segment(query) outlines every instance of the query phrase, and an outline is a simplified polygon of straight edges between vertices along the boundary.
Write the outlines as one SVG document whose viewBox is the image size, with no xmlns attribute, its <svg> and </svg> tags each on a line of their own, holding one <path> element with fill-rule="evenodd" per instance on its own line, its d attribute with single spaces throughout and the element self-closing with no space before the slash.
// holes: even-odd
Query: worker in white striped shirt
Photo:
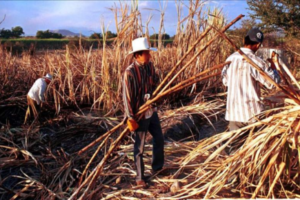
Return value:
<svg viewBox="0 0 300 200">
<path fill-rule="evenodd" d="M 51 81 L 52 79 L 52 75 L 48 73 L 43 77 L 36 80 L 33 85 L 30 89 L 27 95 L 27 102 L 28 106 L 25 117 L 24 123 L 25 125 L 27 121 L 33 114 L 34 118 L 37 118 L 38 114 L 38 110 L 39 110 L 42 103 L 45 103 L 45 94 L 47 87 Z"/>
<path fill-rule="evenodd" d="M 275 87 L 266 79 L 250 64 L 237 52 L 235 52 L 227 58 L 226 62 L 231 60 L 231 63 L 223 68 L 222 73 L 222 80 L 224 85 L 227 86 L 227 99 L 225 120 L 229 121 L 229 127 L 230 131 L 239 129 L 256 121 L 252 118 L 263 111 L 263 105 L 260 98 L 260 84 L 263 84 L 266 88 L 271 89 Z M 240 49 L 251 59 L 272 79 L 278 84 L 280 81 L 280 77 L 277 71 L 270 66 L 255 54 L 263 42 L 263 33 L 257 28 L 252 28 L 247 34 L 244 40 L 244 46 Z"/>
</svg>

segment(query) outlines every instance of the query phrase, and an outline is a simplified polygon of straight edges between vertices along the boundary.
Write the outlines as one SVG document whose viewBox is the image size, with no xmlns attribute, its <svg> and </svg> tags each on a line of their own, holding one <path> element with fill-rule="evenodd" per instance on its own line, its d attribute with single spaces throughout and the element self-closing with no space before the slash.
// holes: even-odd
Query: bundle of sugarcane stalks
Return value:
<svg viewBox="0 0 300 200">
<path fill-rule="evenodd" d="M 157 184 L 155 188 L 151 188 L 147 191 L 131 189 L 125 189 L 118 191 L 111 190 L 105 194 L 107 198 L 113 198 L 117 197 L 124 198 L 133 196 L 137 197 L 158 197 L 162 199 L 214 198 L 299 198 L 299 138 L 298 134 L 300 126 L 299 119 L 299 106 L 287 106 L 279 109 L 269 110 L 277 114 L 263 113 L 269 116 L 253 124 L 236 131 L 221 133 L 207 139 L 197 142 L 187 142 L 183 143 L 171 142 L 166 145 L 166 156 L 167 158 L 166 169 L 169 173 L 163 176 L 160 175 L 154 176 L 152 181 Z M 129 145 L 120 147 L 119 155 L 127 155 L 128 158 L 132 159 L 132 146 Z M 134 177 L 134 171 L 125 163 L 114 171 L 121 173 L 121 171 L 128 173 L 126 174 Z M 226 150 L 230 146 L 240 142 L 240 147 L 228 154 Z M 170 192 L 158 195 L 160 188 L 167 185 L 170 189 Z M 151 155 L 149 146 L 146 146 L 146 152 Z M 147 163 L 150 163 L 151 158 L 147 156 Z M 149 165 L 146 169 L 150 169 Z"/>
</svg>

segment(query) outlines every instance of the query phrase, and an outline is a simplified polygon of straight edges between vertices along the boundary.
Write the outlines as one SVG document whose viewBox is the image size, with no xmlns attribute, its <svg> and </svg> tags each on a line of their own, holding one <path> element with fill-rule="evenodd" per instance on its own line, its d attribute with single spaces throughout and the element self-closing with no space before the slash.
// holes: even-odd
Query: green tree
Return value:
<svg viewBox="0 0 300 200">
<path fill-rule="evenodd" d="M 92 35 L 88 38 L 93 39 L 102 39 L 102 34 L 100 33 L 95 33 L 91 34 Z"/>
<path fill-rule="evenodd" d="M 51 35 L 51 39 L 52 38 L 60 39 L 63 38 L 63 35 L 59 33 L 52 33 Z"/>
<path fill-rule="evenodd" d="M 162 38 L 163 40 L 167 40 L 171 38 L 170 37 L 168 34 L 162 34 Z M 158 40 L 158 34 L 154 34 L 150 36 L 150 39 L 154 39 Z"/>
<path fill-rule="evenodd" d="M 36 38 L 42 39 L 43 37 L 43 31 L 37 31 L 36 36 Z"/>
<path fill-rule="evenodd" d="M 236 27 L 233 29 L 228 30 L 227 33 L 231 39 L 235 41 L 235 42 L 238 46 L 242 46 L 243 44 L 244 39 L 248 31 L 253 28 L 259 26 L 254 19 L 250 18 L 249 18 L 241 21 L 241 27 L 240 25 L 237 29 Z"/>
<path fill-rule="evenodd" d="M 10 32 L 12 32 L 12 36 L 18 38 L 22 35 L 24 34 L 23 29 L 22 27 L 18 26 L 15 27 L 11 29 L 13 30 Z"/>
<path fill-rule="evenodd" d="M 0 34 L 0 38 L 4 38 L 8 39 L 8 38 L 12 37 L 12 33 L 11 30 L 7 29 L 1 29 Z"/>
<path fill-rule="evenodd" d="M 54 38 L 59 39 L 63 38 L 62 34 L 57 33 L 53 33 L 48 30 L 44 31 L 37 31 L 36 36 L 37 38 L 42 39 Z"/>
<path fill-rule="evenodd" d="M 170 37 L 168 34 L 162 34 L 162 38 L 163 40 L 167 40 L 171 38 Z"/>
<path fill-rule="evenodd" d="M 261 25 L 265 28 L 271 30 L 281 29 L 285 30 L 286 34 L 289 35 L 295 36 L 299 35 L 300 23 L 300 0 L 247 0 L 249 8 L 253 13 L 250 13 L 250 16 L 255 19 L 259 19 L 261 21 Z"/>
<path fill-rule="evenodd" d="M 117 34 L 115 33 L 110 32 L 112 31 L 107 31 L 106 34 L 106 38 L 108 39 L 117 37 Z"/>
<path fill-rule="evenodd" d="M 24 35 L 23 28 L 19 26 L 15 26 L 17 27 L 13 27 L 11 30 L 7 29 L 1 29 L 0 32 L 0 37 L 3 38 L 13 38 L 11 37 L 19 38 L 23 33 Z"/>
</svg>

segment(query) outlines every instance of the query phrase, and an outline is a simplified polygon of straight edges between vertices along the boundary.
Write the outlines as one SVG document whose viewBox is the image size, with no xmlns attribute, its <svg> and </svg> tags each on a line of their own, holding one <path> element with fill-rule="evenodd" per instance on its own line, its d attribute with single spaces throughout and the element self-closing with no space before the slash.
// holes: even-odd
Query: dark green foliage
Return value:
<svg viewBox="0 0 300 200">
<path fill-rule="evenodd" d="M 241 26 L 232 30 L 232 29 L 227 31 L 227 33 L 232 40 L 236 42 L 235 43 L 240 47 L 243 46 L 243 42 L 246 35 L 249 30 L 255 27 L 258 27 L 258 25 L 255 21 L 254 19 L 245 19 L 241 21 Z"/>
<path fill-rule="evenodd" d="M 88 38 L 93 39 L 102 39 L 102 34 L 100 33 L 94 33 Z"/>
<path fill-rule="evenodd" d="M 106 39 L 108 39 L 117 37 L 117 34 L 115 33 L 110 32 L 112 31 L 107 31 L 106 34 Z"/>
<path fill-rule="evenodd" d="M 30 50 L 32 48 L 37 51 L 65 49 L 67 44 L 68 45 L 73 47 L 79 48 L 79 39 L 74 38 L 72 39 L 39 39 L 31 38 L 33 39 L 25 38 L 22 38 L 18 39 L 1 39 L 0 43 L 3 45 L 3 48 L 9 51 L 16 52 L 21 52 Z M 81 42 L 82 48 L 86 49 L 90 49 L 91 45 L 93 49 L 98 47 L 98 45 L 99 41 L 95 39 L 82 39 Z M 114 40 L 107 40 L 106 43 L 107 45 L 111 45 L 113 41 Z"/>
<path fill-rule="evenodd" d="M 24 34 L 23 29 L 23 28 L 19 26 L 15 26 L 17 27 L 12 28 L 12 36 L 16 38 L 18 38 L 22 35 Z"/>
<path fill-rule="evenodd" d="M 285 30 L 286 34 L 290 36 L 299 36 L 300 20 L 300 0 L 247 0 L 247 2 L 251 11 L 250 16 L 253 18 L 261 20 L 261 25 L 266 29 L 274 30 L 281 29 Z"/>
<path fill-rule="evenodd" d="M 5 38 L 8 39 L 8 38 L 12 37 L 12 33 L 11 30 L 7 29 L 2 29 L 0 32 L 0 36 L 1 38 Z"/>
<path fill-rule="evenodd" d="M 106 39 L 109 39 L 117 37 L 117 34 L 110 31 L 108 31 L 105 33 Z M 103 39 L 103 35 L 100 33 L 94 33 L 88 38 L 93 39 Z"/>
<path fill-rule="evenodd" d="M 7 38 L 5 39 L 12 38 L 18 38 L 22 35 L 24 34 L 23 29 L 22 27 L 18 26 L 14 27 L 11 30 L 7 29 L 1 29 L 0 34 L 0 38 Z"/>
<path fill-rule="evenodd" d="M 37 38 L 42 39 L 54 38 L 59 39 L 63 38 L 62 34 L 50 32 L 51 31 L 47 30 L 45 31 L 37 31 L 36 36 Z"/>
<path fill-rule="evenodd" d="M 162 34 L 162 38 L 163 40 L 167 40 L 171 38 L 170 37 L 168 34 Z M 158 34 L 154 34 L 150 36 L 150 39 L 153 39 L 158 40 Z"/>
</svg>

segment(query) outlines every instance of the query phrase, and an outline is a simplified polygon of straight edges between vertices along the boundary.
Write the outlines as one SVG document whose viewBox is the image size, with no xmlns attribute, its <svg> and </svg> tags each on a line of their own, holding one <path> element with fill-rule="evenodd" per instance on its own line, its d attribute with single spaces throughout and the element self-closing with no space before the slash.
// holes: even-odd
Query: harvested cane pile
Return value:
<svg viewBox="0 0 300 200">
<path fill-rule="evenodd" d="M 192 142 L 178 143 L 176 142 L 168 143 L 166 147 L 167 167 L 169 174 L 162 176 L 160 175 L 154 176 L 152 182 L 159 184 L 154 188 L 150 188 L 148 191 L 132 189 L 123 189 L 115 192 L 113 187 L 106 190 L 111 192 L 105 192 L 105 199 L 120 197 L 118 198 L 141 197 L 157 197 L 165 199 L 208 198 L 230 198 L 234 197 L 251 198 L 299 198 L 299 169 L 298 134 L 294 134 L 299 132 L 299 106 L 287 106 L 276 110 L 272 111 L 276 113 L 256 123 L 236 131 L 220 133 L 210 138 L 197 142 Z M 238 139 L 242 146 L 230 155 L 226 154 L 224 150 Z M 119 155 L 127 154 L 128 159 L 132 159 L 132 145 L 119 147 L 123 150 L 118 151 Z M 114 171 L 126 173 L 133 176 L 134 171 L 125 163 Z M 163 194 L 157 194 L 164 185 L 170 188 L 170 192 Z M 146 146 L 147 158 L 151 159 L 148 155 L 151 148 Z M 150 159 L 146 161 L 150 164 Z M 250 131 L 249 135 L 245 134 Z"/>
<path fill-rule="evenodd" d="M 160 185 L 159 186 L 147 192 L 126 189 L 116 192 L 108 192 L 106 198 L 113 197 L 113 195 L 123 198 L 132 196 L 142 192 L 143 197 L 159 197 L 164 199 L 208 198 L 240 197 L 247 198 L 299 198 L 298 192 L 299 172 L 298 164 L 299 160 L 296 139 L 290 133 L 298 130 L 290 130 L 293 124 L 295 128 L 299 128 L 299 120 L 292 121 L 298 117 L 299 107 L 288 106 L 277 111 L 280 112 L 250 126 L 244 128 L 237 131 L 218 134 L 208 139 L 199 142 L 171 143 L 166 146 L 167 164 L 167 169 L 170 173 L 163 177 L 159 175 L 152 181 Z M 238 138 L 243 145 L 229 156 L 224 152 L 225 148 Z M 157 196 L 156 192 L 165 185 L 171 188 L 169 193 Z M 133 146 L 127 146 L 126 151 L 129 158 Z M 248 137 L 242 137 L 248 130 L 250 133 Z M 122 147 L 124 150 L 119 152 L 120 154 L 126 149 Z M 119 170 L 127 168 L 120 167 Z"/>
</svg>

